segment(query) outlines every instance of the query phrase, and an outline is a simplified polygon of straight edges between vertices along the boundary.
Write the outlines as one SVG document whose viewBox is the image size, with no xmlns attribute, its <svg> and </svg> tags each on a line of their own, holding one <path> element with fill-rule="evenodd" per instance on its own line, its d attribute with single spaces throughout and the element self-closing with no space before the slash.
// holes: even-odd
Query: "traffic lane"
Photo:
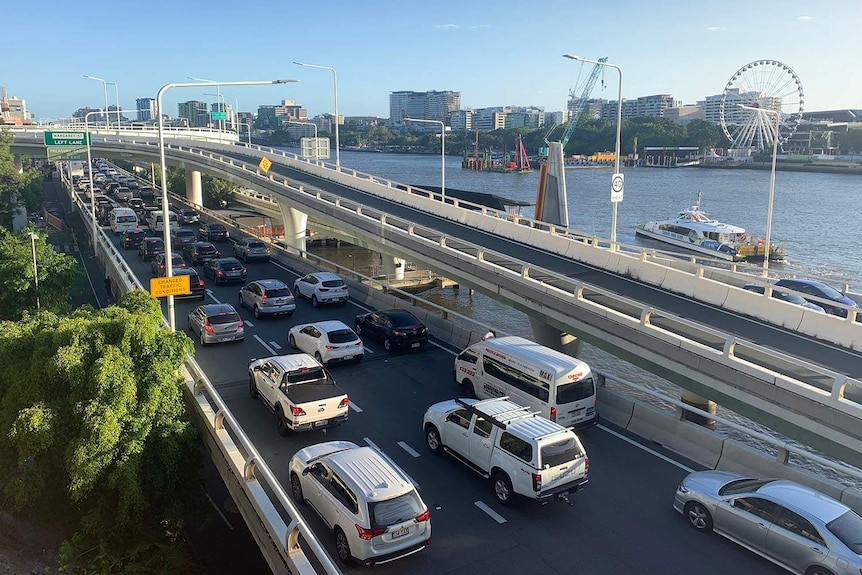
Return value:
<svg viewBox="0 0 862 575">
<path fill-rule="evenodd" d="M 271 171 L 393 215 L 488 248 L 503 251 L 513 257 L 631 298 L 671 312 L 678 316 L 692 320 L 830 368 L 857 378 L 862 376 L 862 354 L 822 343 L 815 338 L 799 334 L 781 327 L 765 324 L 755 319 L 658 288 L 579 263 L 552 253 L 426 213 L 297 170 L 274 164 Z M 236 152 L 227 152 L 238 159 L 253 161 L 254 157 Z"/>
</svg>

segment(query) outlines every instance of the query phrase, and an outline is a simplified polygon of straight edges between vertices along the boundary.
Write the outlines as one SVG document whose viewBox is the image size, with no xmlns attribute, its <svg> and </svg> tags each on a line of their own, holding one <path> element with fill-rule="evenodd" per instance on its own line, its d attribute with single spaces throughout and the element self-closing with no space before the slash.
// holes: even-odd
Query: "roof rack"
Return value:
<svg viewBox="0 0 862 575">
<path fill-rule="evenodd" d="M 460 399 L 455 399 L 456 403 L 470 412 L 478 416 L 482 417 L 493 425 L 503 430 L 507 430 L 507 422 L 500 419 L 509 414 L 514 415 L 514 411 L 524 415 L 537 416 L 537 412 L 532 412 L 529 408 L 520 406 L 504 412 L 493 415 L 478 409 L 478 406 L 494 401 L 509 400 L 509 396 L 501 396 L 480 401 L 470 404 Z"/>
</svg>

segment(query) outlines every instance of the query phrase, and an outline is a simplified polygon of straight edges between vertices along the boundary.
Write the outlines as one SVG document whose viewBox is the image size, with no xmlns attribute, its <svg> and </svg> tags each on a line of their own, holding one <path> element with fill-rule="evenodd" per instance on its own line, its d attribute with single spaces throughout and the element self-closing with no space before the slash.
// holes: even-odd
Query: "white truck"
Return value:
<svg viewBox="0 0 862 575">
<path fill-rule="evenodd" d="M 250 360 L 248 366 L 250 396 L 254 399 L 260 398 L 275 415 L 279 434 L 283 436 L 292 432 L 329 428 L 339 425 L 348 419 L 348 396 L 338 386 L 327 370 L 310 355 L 299 353 Z"/>
<path fill-rule="evenodd" d="M 501 504 L 510 505 L 515 494 L 544 503 L 556 499 L 568 502 L 569 495 L 581 490 L 588 481 L 589 459 L 577 435 L 568 429 L 502 397 L 480 401 L 473 399 L 454 399 L 432 405 L 425 414 L 423 424 L 427 448 L 436 455 L 446 451 L 484 477 L 491 479 L 495 496 Z"/>
</svg>

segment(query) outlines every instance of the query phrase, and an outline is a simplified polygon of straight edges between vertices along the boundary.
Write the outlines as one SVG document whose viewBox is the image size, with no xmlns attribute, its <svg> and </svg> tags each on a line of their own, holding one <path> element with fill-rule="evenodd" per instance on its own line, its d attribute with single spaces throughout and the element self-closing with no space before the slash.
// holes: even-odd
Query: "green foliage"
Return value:
<svg viewBox="0 0 862 575">
<path fill-rule="evenodd" d="M 159 303 L 142 290 L 128 293 L 118 305 L 102 310 L 83 308 L 63 317 L 49 312 L 26 316 L 19 322 L 0 322 L 0 449 L 0 501 L 17 509 L 64 515 L 74 536 L 64 545 L 63 559 L 85 573 L 141 573 L 194 572 L 183 557 L 173 557 L 170 547 L 187 522 L 199 520 L 203 509 L 199 440 L 185 413 L 177 371 L 187 353 L 193 352 L 193 344 L 184 334 L 163 329 Z"/>
<path fill-rule="evenodd" d="M 28 168 L 23 173 L 19 173 L 14 164 L 14 157 L 11 151 L 11 145 L 13 141 L 13 135 L 5 129 L 0 129 L 0 226 L 10 230 L 12 219 L 20 204 L 24 205 L 30 213 L 41 209 L 43 202 L 43 196 L 41 183 L 42 177 L 39 170 Z"/>
<path fill-rule="evenodd" d="M 37 233 L 36 245 L 36 267 L 38 271 L 38 289 L 34 280 L 34 271 L 32 249 L 29 229 L 14 234 L 0 227 L 0 320 L 18 320 L 27 312 L 36 310 L 37 294 L 42 309 L 60 312 L 68 310 L 67 296 L 69 288 L 77 279 L 81 273 L 75 258 L 56 251 L 46 242 L 45 233 Z"/>
</svg>

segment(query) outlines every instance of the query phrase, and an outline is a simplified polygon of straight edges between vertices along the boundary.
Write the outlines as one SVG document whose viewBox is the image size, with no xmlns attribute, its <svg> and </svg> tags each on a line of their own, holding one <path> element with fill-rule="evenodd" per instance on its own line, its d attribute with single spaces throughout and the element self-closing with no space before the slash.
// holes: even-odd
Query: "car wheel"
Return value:
<svg viewBox="0 0 862 575">
<path fill-rule="evenodd" d="M 814 566 L 805 571 L 805 575 L 833 575 L 833 573 L 829 570 L 824 567 L 820 566 Z"/>
<path fill-rule="evenodd" d="M 277 425 L 277 430 L 279 434 L 283 437 L 289 435 L 290 429 L 286 417 L 283 412 L 281 407 L 279 406 L 276 411 Z"/>
<path fill-rule="evenodd" d="M 426 444 L 431 453 L 438 454 L 442 453 L 443 447 L 439 434 L 439 432 L 435 426 L 429 424 L 426 428 Z"/>
<path fill-rule="evenodd" d="M 341 562 L 347 565 L 351 564 L 352 560 L 348 540 L 341 528 L 335 526 L 334 534 L 337 554 Z"/>
<path fill-rule="evenodd" d="M 709 512 L 701 503 L 694 501 L 686 504 L 684 511 L 690 525 L 695 529 L 702 532 L 708 532 L 712 530 L 713 526 L 713 521 Z"/>
<path fill-rule="evenodd" d="M 305 501 L 301 484 L 299 477 L 296 473 L 291 473 L 291 491 L 292 497 L 295 503 L 299 504 L 303 504 Z"/>
<path fill-rule="evenodd" d="M 312 307 L 317 308 L 319 304 L 319 303 L 315 295 L 312 295 L 311 300 Z"/>
<path fill-rule="evenodd" d="M 290 347 L 294 349 L 296 349 L 297 346 L 296 345 L 295 338 L 293 334 L 290 334 L 288 339 Z"/>
<path fill-rule="evenodd" d="M 357 334 L 358 335 L 362 333 L 362 326 L 361 322 L 357 321 L 355 324 L 355 331 Z"/>
<path fill-rule="evenodd" d="M 316 351 L 314 355 L 315 359 L 322 365 L 324 364 L 324 362 L 321 355 L 319 351 Z"/>
<path fill-rule="evenodd" d="M 473 384 L 470 379 L 465 378 L 461 384 L 463 393 L 466 397 L 471 398 L 477 398 Z"/>
<path fill-rule="evenodd" d="M 511 504 L 514 494 L 513 494 L 511 481 L 505 473 L 497 472 L 492 477 L 492 483 L 495 496 L 500 503 L 507 506 Z"/>
<path fill-rule="evenodd" d="M 249 392 L 250 396 L 252 399 L 256 399 L 259 397 L 259 393 L 256 387 L 255 381 L 253 377 L 249 377 Z"/>
<path fill-rule="evenodd" d="M 385 350 L 387 351 L 391 351 L 392 349 L 392 342 L 390 338 L 386 337 L 383 341 L 383 345 Z"/>
<path fill-rule="evenodd" d="M 259 307 L 256 305 L 255 305 L 253 310 L 254 316 L 256 319 L 260 319 L 261 315 L 261 313 Z"/>
</svg>

